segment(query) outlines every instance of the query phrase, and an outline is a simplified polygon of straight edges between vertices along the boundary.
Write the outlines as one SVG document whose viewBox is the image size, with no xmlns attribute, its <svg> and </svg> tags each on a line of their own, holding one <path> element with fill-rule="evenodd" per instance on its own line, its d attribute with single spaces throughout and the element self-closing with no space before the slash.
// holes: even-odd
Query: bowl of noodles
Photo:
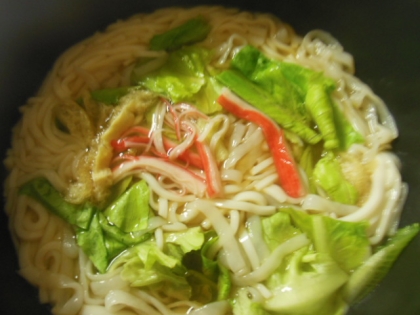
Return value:
<svg viewBox="0 0 420 315">
<path fill-rule="evenodd" d="M 167 1 L 125 2 L 73 1 L 69 3 L 49 1 L 40 4 L 10 5 L 2 12 L 4 51 L 1 56 L 2 68 L 3 188 L 2 265 L 1 314 L 39 314 L 122 315 L 135 314 L 296 315 L 419 314 L 420 304 L 413 293 L 418 287 L 420 201 L 418 197 L 420 156 L 416 123 L 420 115 L 417 95 L 420 46 L 413 39 L 419 31 L 419 3 L 385 1 L 381 7 L 367 1 L 270 3 Z"/>
</svg>

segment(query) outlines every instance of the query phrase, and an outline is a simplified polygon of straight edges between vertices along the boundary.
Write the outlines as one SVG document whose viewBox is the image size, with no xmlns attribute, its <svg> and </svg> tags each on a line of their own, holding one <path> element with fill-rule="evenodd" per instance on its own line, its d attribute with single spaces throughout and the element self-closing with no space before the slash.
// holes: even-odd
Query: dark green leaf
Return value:
<svg viewBox="0 0 420 315">
<path fill-rule="evenodd" d="M 127 95 L 132 87 L 119 87 L 117 88 L 110 88 L 92 91 L 91 93 L 92 99 L 98 102 L 102 103 L 106 105 L 117 105 L 119 101 L 123 96 Z"/>
<path fill-rule="evenodd" d="M 155 36 L 151 39 L 150 44 L 150 48 L 153 50 L 165 50 L 172 51 L 182 47 L 182 46 L 195 43 L 205 39 L 210 31 L 211 27 L 209 23 L 202 17 L 200 17 L 189 20 L 183 24 L 164 33 Z"/>
<path fill-rule="evenodd" d="M 20 188 L 19 193 L 26 195 L 34 199 L 44 206 L 44 207 L 70 224 L 77 226 L 84 229 L 88 228 L 91 220 L 96 210 L 94 206 L 88 202 L 81 204 L 74 204 L 67 202 L 59 191 L 46 179 L 39 177 L 41 178 L 36 178 L 26 183 Z"/>
<path fill-rule="evenodd" d="M 99 221 L 105 235 L 116 240 L 121 243 L 125 244 L 128 246 L 135 245 L 139 243 L 143 242 L 147 240 L 152 236 L 152 232 L 139 231 L 127 233 L 123 231 L 118 227 L 109 222 L 101 212 L 99 215 Z"/>
<path fill-rule="evenodd" d="M 216 300 L 218 292 L 216 283 L 212 281 L 206 277 L 201 273 L 194 270 L 189 270 L 187 273 L 187 280 L 190 285 L 192 289 L 192 294 L 191 299 L 199 302 L 205 304 L 209 303 Z"/>
</svg>

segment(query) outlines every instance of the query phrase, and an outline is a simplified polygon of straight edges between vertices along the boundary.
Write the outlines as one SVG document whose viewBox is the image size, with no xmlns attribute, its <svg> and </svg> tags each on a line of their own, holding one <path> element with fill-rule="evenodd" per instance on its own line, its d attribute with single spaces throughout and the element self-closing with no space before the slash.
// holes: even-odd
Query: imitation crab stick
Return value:
<svg viewBox="0 0 420 315">
<path fill-rule="evenodd" d="M 118 152 L 122 152 L 131 148 L 141 147 L 142 145 L 146 145 L 150 143 L 151 139 L 147 136 L 137 136 L 133 135 L 135 136 L 130 136 L 111 141 L 111 146 Z M 201 169 L 203 168 L 202 158 L 195 152 L 190 149 L 188 149 L 179 154 L 178 158 L 183 161 L 190 165 L 194 166 Z M 163 136 L 163 141 L 165 149 L 169 152 L 178 145 L 171 140 Z M 166 157 L 162 155 L 159 155 L 161 157 Z M 158 152 L 154 152 L 157 154 L 158 156 Z"/>
<path fill-rule="evenodd" d="M 221 95 L 218 99 L 218 103 L 224 107 L 228 111 L 238 117 L 255 123 L 262 128 L 264 134 L 269 147 L 273 155 L 275 165 L 279 178 L 281 186 L 290 197 L 301 197 L 304 193 L 304 189 L 299 171 L 291 154 L 289 151 L 283 131 L 273 120 L 243 100 L 236 95 L 227 88 L 223 88 Z"/>
<path fill-rule="evenodd" d="M 218 168 L 217 163 L 211 151 L 209 146 L 204 143 L 200 141 L 196 141 L 195 143 L 200 156 L 202 159 L 203 166 L 206 177 L 207 183 L 207 190 L 209 197 L 213 198 L 214 197 L 220 197 L 223 191 L 220 173 Z"/>
</svg>

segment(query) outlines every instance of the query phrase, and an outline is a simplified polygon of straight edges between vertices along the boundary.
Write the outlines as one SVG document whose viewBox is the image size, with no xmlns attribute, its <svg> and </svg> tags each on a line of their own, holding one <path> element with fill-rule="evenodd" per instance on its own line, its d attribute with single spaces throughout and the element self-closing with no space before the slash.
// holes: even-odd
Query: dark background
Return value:
<svg viewBox="0 0 420 315">
<path fill-rule="evenodd" d="M 400 130 L 400 138 L 395 142 L 394 149 L 402 161 L 402 172 L 404 180 L 409 183 L 410 191 L 401 222 L 402 225 L 420 221 L 420 68 L 420 0 L 311 1 L 297 0 L 213 1 L 105 0 L 0 0 L 0 110 L 1 160 L 10 144 L 11 129 L 19 117 L 18 107 L 24 104 L 36 91 L 57 57 L 68 47 L 104 28 L 111 23 L 139 12 L 149 12 L 165 6 L 190 6 L 198 4 L 222 4 L 253 11 L 271 12 L 290 24 L 301 34 L 316 28 L 327 30 L 341 42 L 347 51 L 355 56 L 357 75 L 385 100 L 395 117 Z M 418 236 L 403 253 L 381 285 L 369 298 L 351 310 L 349 315 L 420 315 L 420 237 Z M 17 260 L 8 232 L 6 215 L 0 210 L 0 314 L 49 314 L 49 307 L 39 305 L 37 291 L 17 275 Z M 1 168 L 1 181 L 5 176 L 5 169 Z"/>
</svg>

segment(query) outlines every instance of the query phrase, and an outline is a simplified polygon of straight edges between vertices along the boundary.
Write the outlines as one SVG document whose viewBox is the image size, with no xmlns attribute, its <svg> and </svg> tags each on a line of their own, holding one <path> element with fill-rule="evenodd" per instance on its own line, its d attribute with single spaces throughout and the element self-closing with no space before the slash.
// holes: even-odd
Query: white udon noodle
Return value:
<svg viewBox="0 0 420 315">
<path fill-rule="evenodd" d="M 120 21 L 108 27 L 105 32 L 96 34 L 66 51 L 57 61 L 36 96 L 32 98 L 21 108 L 22 118 L 14 130 L 12 147 L 5 162 L 10 171 L 6 184 L 7 212 L 10 218 L 10 226 L 19 257 L 21 275 L 39 289 L 41 302 L 53 304 L 52 313 L 59 314 L 105 315 L 110 314 L 182 314 L 199 306 L 196 302 L 182 301 L 168 304 L 165 299 L 131 287 L 119 275 L 118 269 L 106 274 L 97 274 L 91 263 L 77 246 L 72 229 L 60 219 L 52 215 L 30 198 L 18 195 L 18 187 L 32 178 L 43 175 L 60 191 L 65 192 L 70 181 L 75 178 L 75 161 L 85 151 L 86 141 L 58 131 L 54 126 L 53 108 L 56 104 L 76 99 L 86 90 L 127 85 L 131 68 L 137 58 L 161 54 L 147 49 L 150 37 L 176 26 L 191 18 L 201 15 L 210 21 L 212 28 L 210 35 L 201 45 L 218 49 L 217 63 L 222 67 L 227 59 L 245 44 L 255 45 L 271 58 L 295 62 L 319 71 L 336 80 L 338 88 L 332 96 L 355 128 L 367 139 L 367 144 L 354 146 L 348 154 L 359 157 L 360 163 L 371 163 L 371 189 L 361 206 L 341 205 L 312 194 L 300 199 L 289 198 L 276 183 L 277 178 L 272 159 L 260 129 L 252 124 L 235 120 L 231 115 L 220 115 L 213 118 L 213 122 L 220 121 L 222 126 L 210 146 L 213 150 L 218 137 L 228 137 L 230 155 L 221 172 L 225 197 L 221 200 L 196 199 L 189 195 L 174 200 L 173 194 L 150 174 L 145 172 L 138 175 L 147 181 L 152 191 L 150 206 L 168 222 L 156 229 L 155 236 L 159 247 L 163 246 L 162 232 L 182 230 L 189 224 L 198 220 L 203 228 L 224 232 L 213 252 L 222 249 L 224 262 L 233 270 L 235 283 L 251 285 L 250 278 L 264 279 L 272 266 L 262 268 L 293 249 L 306 244 L 305 238 L 297 239 L 293 246 L 272 254 L 263 246 L 254 246 L 262 243 L 258 232 L 259 216 L 273 214 L 277 207 L 286 204 L 349 221 L 368 220 L 372 225 L 370 233 L 372 244 L 376 244 L 395 231 L 408 186 L 401 182 L 398 159 L 391 153 L 385 151 L 397 134 L 395 124 L 384 103 L 368 87 L 355 77 L 352 56 L 346 52 L 334 38 L 322 31 L 312 31 L 302 38 L 296 35 L 290 27 L 270 15 L 256 14 L 218 7 L 198 7 L 188 9 L 175 8 L 160 10 L 151 14 L 135 16 L 125 21 Z M 270 293 L 260 282 L 251 289 L 263 297 L 269 297 Z M 196 314 L 219 314 L 225 307 L 218 305 Z M 246 219 L 255 232 L 251 235 L 242 228 Z M 204 204 L 207 210 L 204 214 L 201 210 Z"/>
</svg>

